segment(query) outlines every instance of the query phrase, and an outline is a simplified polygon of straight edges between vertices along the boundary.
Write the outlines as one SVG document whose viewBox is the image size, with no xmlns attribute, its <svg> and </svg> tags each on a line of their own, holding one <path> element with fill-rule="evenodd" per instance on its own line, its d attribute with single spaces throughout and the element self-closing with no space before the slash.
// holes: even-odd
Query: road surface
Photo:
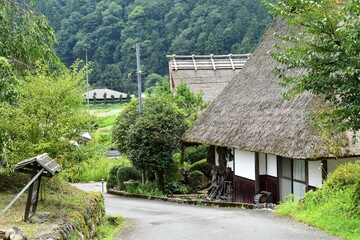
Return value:
<svg viewBox="0 0 360 240">
<path fill-rule="evenodd" d="M 117 234 L 116 239 L 131 240 L 178 240 L 182 239 L 191 240 L 242 240 L 260 239 L 265 240 L 286 240 L 291 239 L 295 240 L 322 239 L 326 240 L 331 239 L 339 239 L 328 235 L 317 229 L 295 221 L 285 218 L 281 218 L 275 215 L 269 210 L 248 210 L 229 208 L 214 208 L 202 206 L 183 205 L 174 203 L 141 199 L 135 199 L 116 196 L 104 193 L 106 213 L 113 215 L 120 214 L 127 220 L 127 225 L 122 231 Z M 75 184 L 80 188 L 89 191 L 101 191 L 101 183 L 95 183 L 91 184 Z"/>
</svg>

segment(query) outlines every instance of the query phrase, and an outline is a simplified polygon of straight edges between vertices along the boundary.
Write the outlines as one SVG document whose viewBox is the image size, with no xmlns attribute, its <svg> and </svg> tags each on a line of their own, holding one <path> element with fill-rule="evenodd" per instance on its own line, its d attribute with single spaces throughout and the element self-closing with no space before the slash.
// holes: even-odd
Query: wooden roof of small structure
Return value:
<svg viewBox="0 0 360 240">
<path fill-rule="evenodd" d="M 315 113 L 324 103 L 320 98 L 308 92 L 302 94 L 291 100 L 285 100 L 281 94 L 287 90 L 279 84 L 279 79 L 274 72 L 275 67 L 282 67 L 270 56 L 269 52 L 274 50 L 274 43 L 281 43 L 274 35 L 273 30 L 284 34 L 289 30 L 282 21 L 275 19 L 271 28 L 265 33 L 263 41 L 243 68 L 223 90 L 217 98 L 202 112 L 200 116 L 190 129 L 183 136 L 183 141 L 189 143 L 196 143 L 230 147 L 248 151 L 268 153 L 290 158 L 307 159 L 318 159 L 338 156 L 342 157 L 349 156 L 360 156 L 360 138 L 354 143 L 352 139 L 352 133 L 337 134 L 326 137 L 310 124 L 309 116 Z M 293 71 L 293 75 L 302 74 L 304 70 L 300 69 Z"/>
<path fill-rule="evenodd" d="M 30 173 L 30 174 L 34 173 L 34 170 L 43 168 L 45 169 L 44 174 L 49 177 L 50 177 L 59 172 L 60 170 L 60 165 L 55 162 L 54 160 L 49 157 L 47 153 L 45 153 L 34 157 L 23 160 L 15 165 L 15 171 L 26 173 Z"/>
</svg>

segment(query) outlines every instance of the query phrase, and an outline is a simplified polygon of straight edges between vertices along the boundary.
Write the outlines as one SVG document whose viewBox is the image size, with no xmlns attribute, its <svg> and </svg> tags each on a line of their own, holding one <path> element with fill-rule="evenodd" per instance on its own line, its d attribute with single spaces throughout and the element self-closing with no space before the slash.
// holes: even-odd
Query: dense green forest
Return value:
<svg viewBox="0 0 360 240">
<path fill-rule="evenodd" d="M 116 90 L 131 92 L 135 92 L 136 86 L 136 66 L 135 43 L 139 41 L 141 48 L 141 62 L 144 81 L 150 74 L 154 80 L 154 73 L 163 76 L 168 74 L 168 61 L 165 54 L 212 54 L 245 53 L 252 52 L 257 45 L 270 22 L 271 18 L 261 0 L 230 0 L 224 1 L 214 0 L 91 0 L 35 0 L 35 6 L 37 10 L 47 16 L 56 33 L 58 43 L 55 47 L 56 52 L 64 63 L 69 67 L 77 58 L 85 59 L 85 48 L 88 52 L 88 59 L 93 62 L 93 71 L 89 78 L 92 87 L 106 87 Z"/>
</svg>

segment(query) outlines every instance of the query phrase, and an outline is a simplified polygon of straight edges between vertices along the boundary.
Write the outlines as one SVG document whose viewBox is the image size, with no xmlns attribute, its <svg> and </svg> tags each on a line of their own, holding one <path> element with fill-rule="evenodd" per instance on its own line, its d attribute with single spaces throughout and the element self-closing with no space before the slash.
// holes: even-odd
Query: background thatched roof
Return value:
<svg viewBox="0 0 360 240">
<path fill-rule="evenodd" d="M 203 101 L 210 102 L 215 99 L 231 80 L 235 76 L 242 70 L 240 69 L 234 69 L 236 70 L 228 69 L 223 69 L 215 71 L 211 69 L 203 70 L 189 70 L 187 69 L 183 70 L 171 70 L 170 73 L 174 89 L 181 83 L 186 83 L 189 88 L 191 92 L 198 93 L 203 92 Z"/>
<path fill-rule="evenodd" d="M 279 65 L 268 53 L 279 40 L 273 35 L 274 30 L 284 33 L 287 29 L 281 21 L 275 19 L 272 27 L 265 35 L 262 43 L 254 53 L 241 72 L 226 86 L 222 92 L 202 114 L 192 127 L 184 134 L 183 141 L 191 143 L 204 143 L 213 145 L 233 147 L 244 150 L 268 153 L 293 158 L 308 159 L 323 158 L 336 155 L 360 155 L 360 144 L 358 140 L 356 145 L 352 145 L 347 134 L 340 134 L 330 137 L 325 134 L 320 134 L 316 129 L 312 127 L 308 119 L 309 115 L 315 113 L 317 107 L 321 106 L 321 100 L 309 93 L 305 93 L 292 100 L 284 100 L 281 94 L 286 90 L 278 84 L 279 79 L 274 72 L 274 68 Z M 298 72 L 293 74 L 302 74 Z"/>
</svg>

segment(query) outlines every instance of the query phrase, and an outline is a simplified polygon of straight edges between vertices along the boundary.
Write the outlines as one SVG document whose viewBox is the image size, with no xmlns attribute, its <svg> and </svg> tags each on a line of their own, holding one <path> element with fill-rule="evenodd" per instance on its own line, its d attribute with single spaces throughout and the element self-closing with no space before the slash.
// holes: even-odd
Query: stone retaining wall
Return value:
<svg viewBox="0 0 360 240">
<path fill-rule="evenodd" d="M 40 217 L 40 215 L 47 215 L 43 213 L 39 213 L 32 217 L 32 221 L 36 221 L 40 218 L 39 223 L 46 224 L 48 225 L 46 231 L 37 233 L 35 238 L 29 238 L 23 233 L 19 227 L 13 226 L 7 229 L 0 229 L 0 240 L 28 240 L 32 239 L 47 240 L 66 240 L 76 235 L 77 239 L 92 239 L 95 233 L 96 228 L 101 222 L 104 218 L 105 215 L 104 200 L 103 196 L 100 193 L 92 195 L 92 199 L 85 211 L 79 212 L 74 212 L 73 216 L 70 218 L 69 222 L 65 222 L 54 224 L 47 221 Z"/>
</svg>

